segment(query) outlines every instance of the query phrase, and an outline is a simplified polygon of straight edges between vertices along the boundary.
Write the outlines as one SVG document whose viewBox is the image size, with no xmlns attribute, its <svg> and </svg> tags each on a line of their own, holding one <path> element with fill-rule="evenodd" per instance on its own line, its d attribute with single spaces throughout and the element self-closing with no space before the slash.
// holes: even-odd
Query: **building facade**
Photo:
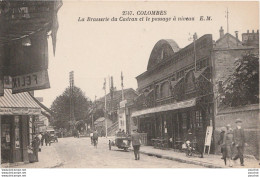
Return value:
<svg viewBox="0 0 260 177">
<path fill-rule="evenodd" d="M 235 71 L 233 66 L 236 59 L 246 53 L 251 52 L 257 52 L 258 46 L 247 45 L 248 43 L 239 40 L 236 33 L 236 37 L 228 33 L 224 35 L 224 31 L 221 27 L 220 32 L 220 38 L 215 42 L 210 34 L 204 35 L 186 47 L 180 49 L 176 42 L 172 40 L 161 40 L 156 43 L 151 53 L 146 71 L 137 77 L 139 95 L 135 102 L 135 111 L 130 114 L 135 125 L 138 126 L 139 131 L 147 134 L 147 145 L 153 145 L 154 141 L 159 139 L 163 142 L 161 146 L 164 146 L 177 149 L 181 149 L 181 144 L 185 141 L 188 131 L 192 133 L 195 144 L 204 147 L 206 131 L 209 127 L 213 129 L 210 145 L 211 147 L 210 152 L 218 152 L 217 140 L 220 127 L 222 126 L 221 121 L 218 117 L 219 110 L 218 97 L 218 83 Z M 258 119 L 255 116 L 251 119 Z"/>
<path fill-rule="evenodd" d="M 34 134 L 35 130 L 34 122 L 37 117 L 41 114 L 41 108 L 31 97 L 28 92 L 13 94 L 11 93 L 11 89 L 4 89 L 4 96 L 0 97 L 0 107 L 1 141 L 1 163 L 9 163 L 20 162 L 24 161 L 24 162 L 28 161 L 28 155 L 27 151 Z"/>
<path fill-rule="evenodd" d="M 193 43 L 182 49 L 178 47 L 177 43 L 172 40 L 161 40 L 153 47 L 148 64 L 147 71 L 137 77 L 139 97 L 136 100 L 136 106 L 139 110 L 132 113 L 132 116 L 136 121 L 139 131 L 143 133 L 147 133 L 147 143 L 152 144 L 152 139 L 164 139 L 167 147 L 180 149 L 189 129 L 197 140 L 198 141 L 204 136 L 207 126 L 213 126 L 213 91 L 212 85 L 208 84 L 212 77 L 211 51 L 213 47 L 212 40 L 212 36 L 208 34 L 196 40 L 195 45 Z M 196 56 L 196 71 L 195 68 L 195 54 Z"/>
</svg>

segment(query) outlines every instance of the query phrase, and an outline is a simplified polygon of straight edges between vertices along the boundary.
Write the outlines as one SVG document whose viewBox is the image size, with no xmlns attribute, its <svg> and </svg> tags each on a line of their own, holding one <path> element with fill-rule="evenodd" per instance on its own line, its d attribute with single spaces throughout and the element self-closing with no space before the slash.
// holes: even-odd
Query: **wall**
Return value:
<svg viewBox="0 0 260 177">
<path fill-rule="evenodd" d="M 225 81 L 234 71 L 235 67 L 234 63 L 237 58 L 241 58 L 243 54 L 245 54 L 251 51 L 257 52 L 257 49 L 251 50 L 253 49 L 241 48 L 234 49 L 234 48 L 232 49 L 217 49 L 213 50 L 212 57 L 213 60 L 215 65 L 214 76 L 215 76 L 214 79 L 215 83 L 218 84 L 218 81 Z"/>
<path fill-rule="evenodd" d="M 234 108 L 230 108 L 223 110 L 219 111 L 216 117 L 215 122 L 215 132 L 216 142 L 218 141 L 219 137 L 220 129 L 228 124 L 230 124 L 234 130 L 235 126 L 235 120 L 239 118 L 243 121 L 243 126 L 245 130 L 246 141 L 249 146 L 245 148 L 245 154 L 254 156 L 259 159 L 259 146 L 258 139 L 259 139 L 258 135 L 260 135 L 260 131 L 259 110 L 259 106 L 258 104 L 256 105 L 250 105 L 242 107 Z M 216 153 L 220 153 L 220 147 L 215 142 L 216 146 Z"/>
</svg>

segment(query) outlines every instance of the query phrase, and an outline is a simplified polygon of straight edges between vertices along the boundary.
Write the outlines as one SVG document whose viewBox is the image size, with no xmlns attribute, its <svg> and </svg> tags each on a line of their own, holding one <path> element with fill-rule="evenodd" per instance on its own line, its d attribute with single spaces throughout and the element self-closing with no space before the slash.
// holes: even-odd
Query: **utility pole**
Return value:
<svg viewBox="0 0 260 177">
<path fill-rule="evenodd" d="M 227 33 L 229 33 L 229 14 L 228 7 L 226 12 L 227 24 Z M 229 49 L 229 36 L 227 36 L 227 41 L 228 47 Z"/>
<path fill-rule="evenodd" d="M 103 88 L 105 93 L 105 111 L 104 115 L 105 119 L 105 124 L 106 134 L 106 138 L 107 136 L 107 111 L 106 98 L 106 78 L 104 78 L 104 84 Z"/>
<path fill-rule="evenodd" d="M 121 80 L 122 94 L 122 102 L 124 99 L 124 94 L 123 87 L 124 89 L 123 78 L 123 74 L 121 70 Z"/>
<path fill-rule="evenodd" d="M 196 62 L 196 43 L 195 45 L 197 38 L 197 36 L 196 31 L 193 36 L 194 43 L 193 41 L 194 45 L 194 55 L 195 69 L 195 73 L 197 69 Z"/>
<path fill-rule="evenodd" d="M 228 7 L 226 12 L 227 24 L 227 33 L 229 33 L 229 14 Z"/>
<path fill-rule="evenodd" d="M 74 117 L 74 71 L 72 71 L 69 73 L 70 85 L 70 120 L 73 124 L 73 129 L 74 127 L 74 120 L 75 122 Z"/>
</svg>

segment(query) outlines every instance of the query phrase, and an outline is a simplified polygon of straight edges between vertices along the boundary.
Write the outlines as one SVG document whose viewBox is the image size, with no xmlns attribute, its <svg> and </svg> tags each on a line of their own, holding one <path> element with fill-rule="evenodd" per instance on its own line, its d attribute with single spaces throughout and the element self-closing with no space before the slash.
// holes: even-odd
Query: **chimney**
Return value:
<svg viewBox="0 0 260 177">
<path fill-rule="evenodd" d="M 249 30 L 247 30 L 247 33 L 249 33 Z"/>
<path fill-rule="evenodd" d="M 236 39 L 237 45 L 238 47 L 238 40 L 239 42 L 238 37 L 238 31 L 235 31 Z"/>
<path fill-rule="evenodd" d="M 221 39 L 224 35 L 224 31 L 222 25 L 219 31 L 220 35 L 220 37 Z"/>
</svg>

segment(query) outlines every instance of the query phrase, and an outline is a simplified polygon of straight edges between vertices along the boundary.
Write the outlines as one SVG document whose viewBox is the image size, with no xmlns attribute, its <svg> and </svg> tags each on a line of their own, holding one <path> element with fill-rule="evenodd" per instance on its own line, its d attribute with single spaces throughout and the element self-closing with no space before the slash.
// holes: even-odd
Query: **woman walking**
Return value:
<svg viewBox="0 0 260 177">
<path fill-rule="evenodd" d="M 229 123 L 226 127 L 227 129 L 226 133 L 225 133 L 223 142 L 222 147 L 224 147 L 225 156 L 228 163 L 229 167 L 232 167 L 233 166 L 232 161 L 233 150 L 234 138 L 233 132 L 231 128 L 231 126 Z M 225 162 L 225 159 L 224 160 Z M 225 164 L 226 166 L 226 163 Z"/>
</svg>

